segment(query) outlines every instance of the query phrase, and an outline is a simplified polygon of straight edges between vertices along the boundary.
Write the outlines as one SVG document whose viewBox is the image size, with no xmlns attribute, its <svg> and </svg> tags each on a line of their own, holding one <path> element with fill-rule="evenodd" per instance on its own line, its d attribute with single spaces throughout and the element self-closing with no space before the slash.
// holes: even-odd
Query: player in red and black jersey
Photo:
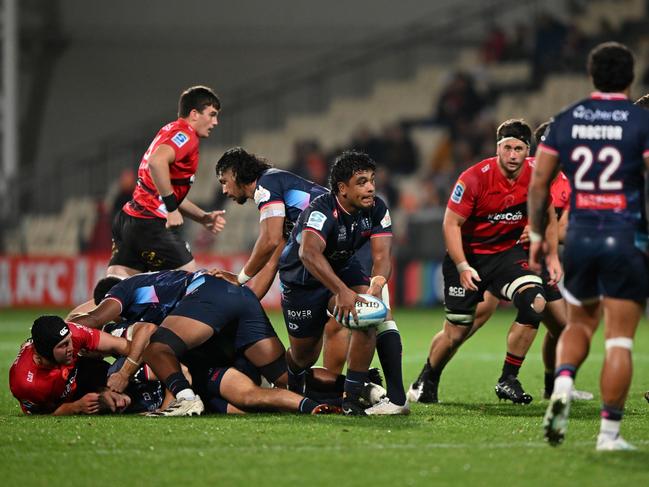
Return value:
<svg viewBox="0 0 649 487">
<path fill-rule="evenodd" d="M 533 398 L 524 391 L 517 378 L 519 369 L 534 338 L 546 304 L 546 295 L 542 279 L 530 271 L 525 260 L 528 253 L 520 243 L 527 223 L 526 199 L 534 160 L 528 157 L 532 130 L 521 120 L 508 120 L 499 127 L 497 133 L 497 156 L 480 162 L 461 174 L 448 203 L 444 221 L 444 235 L 448 250 L 443 267 L 445 283 L 446 318 L 443 329 L 434 337 L 427 363 L 416 384 L 432 386 L 430 402 L 437 402 L 437 385 L 443 369 L 460 345 L 470 336 L 476 317 L 476 309 L 487 289 L 499 299 L 511 300 L 518 309 L 518 314 L 507 338 L 507 353 L 501 376 L 496 387 L 497 397 L 519 403 L 529 403 Z M 561 271 L 555 244 L 549 268 L 550 278 L 553 282 L 560 278 Z M 556 217 L 551 206 L 547 210 L 548 216 L 555 224 L 549 228 L 556 243 Z"/>
<path fill-rule="evenodd" d="M 10 388 L 13 394 L 19 401 L 23 412 L 27 414 L 51 414 L 55 415 L 94 414 L 104 411 L 124 410 L 130 403 L 129 396 L 111 391 L 103 390 L 107 384 L 108 362 L 80 357 L 80 352 L 95 352 L 128 356 L 130 349 L 130 342 L 103 332 L 72 323 L 67 323 L 57 316 L 43 316 L 34 321 L 31 332 L 31 340 L 24 343 L 10 370 Z"/>
<path fill-rule="evenodd" d="M 164 126 L 155 137 L 143 157 L 138 170 L 138 181 L 131 200 L 126 203 L 113 222 L 113 254 L 106 274 L 126 277 L 141 272 L 179 268 L 190 271 L 197 271 L 197 266 L 187 244 L 178 233 L 183 223 L 183 215 L 203 225 L 209 230 L 215 233 L 221 230 L 225 222 L 222 211 L 205 212 L 186 198 L 197 171 L 199 159 L 199 139 L 208 137 L 218 122 L 220 101 L 210 88 L 195 85 L 182 93 L 179 102 L 178 119 Z"/>
</svg>

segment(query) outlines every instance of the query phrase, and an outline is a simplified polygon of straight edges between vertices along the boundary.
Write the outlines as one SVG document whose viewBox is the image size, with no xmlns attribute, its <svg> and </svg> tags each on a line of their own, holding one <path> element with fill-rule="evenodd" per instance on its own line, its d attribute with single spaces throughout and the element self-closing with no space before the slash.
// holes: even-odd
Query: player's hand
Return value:
<svg viewBox="0 0 649 487">
<path fill-rule="evenodd" d="M 107 385 L 110 390 L 121 393 L 125 390 L 128 385 L 130 379 L 128 375 L 119 371 L 110 375 L 107 381 Z"/>
<path fill-rule="evenodd" d="M 529 229 L 530 229 L 529 225 L 526 225 L 523 230 L 518 242 L 524 244 L 529 242 Z"/>
<path fill-rule="evenodd" d="M 560 280 L 563 274 L 562 267 L 558 255 L 555 253 L 546 255 L 545 262 L 546 266 L 550 279 L 548 282 L 549 285 L 557 284 Z"/>
<path fill-rule="evenodd" d="M 478 289 L 477 283 L 481 281 L 481 279 L 479 275 L 475 269 L 469 268 L 460 273 L 460 283 L 464 289 L 473 291 L 477 291 Z"/>
<path fill-rule="evenodd" d="M 131 404 L 131 400 L 129 396 L 125 394 L 112 391 L 104 391 L 99 394 L 100 411 L 105 412 L 109 411 L 114 413 L 116 412 L 121 413 Z"/>
<path fill-rule="evenodd" d="M 223 279 L 232 284 L 236 286 L 240 286 L 238 279 L 238 275 L 228 271 L 220 269 L 212 269 L 207 273 L 215 277 Z"/>
<path fill-rule="evenodd" d="M 542 255 L 543 253 L 542 242 L 530 242 L 529 253 L 529 266 L 530 270 L 540 275 L 542 270 Z"/>
<path fill-rule="evenodd" d="M 335 304 L 333 312 L 333 316 L 337 321 L 345 326 L 349 327 L 350 322 L 350 318 L 353 319 L 356 324 L 358 324 L 358 318 L 355 305 L 356 301 L 366 302 L 363 298 L 359 297 L 357 293 L 347 287 L 345 290 L 335 295 Z"/>
<path fill-rule="evenodd" d="M 369 289 L 368 287 L 367 293 L 372 295 L 380 299 L 382 298 L 382 289 L 386 283 L 386 279 L 382 276 L 376 276 L 371 279 Z"/>
<path fill-rule="evenodd" d="M 175 210 L 168 213 L 166 222 L 165 227 L 168 229 L 172 229 L 177 228 L 183 225 L 184 221 L 182 216 L 179 210 Z"/>
<path fill-rule="evenodd" d="M 206 229 L 207 229 L 212 233 L 216 234 L 223 230 L 226 223 L 226 219 L 222 216 L 225 214 L 225 210 L 215 210 L 204 214 L 202 222 Z"/>
<path fill-rule="evenodd" d="M 87 393 L 78 400 L 77 403 L 79 407 L 79 412 L 83 414 L 96 414 L 100 411 L 99 398 L 99 393 Z"/>
</svg>

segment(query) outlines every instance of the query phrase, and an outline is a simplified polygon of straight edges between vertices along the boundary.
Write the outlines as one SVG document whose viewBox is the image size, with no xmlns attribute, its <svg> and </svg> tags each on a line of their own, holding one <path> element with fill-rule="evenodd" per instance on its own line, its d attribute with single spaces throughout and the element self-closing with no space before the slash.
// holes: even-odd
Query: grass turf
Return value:
<svg viewBox="0 0 649 487">
<path fill-rule="evenodd" d="M 440 389 L 440 405 L 413 405 L 410 417 L 354 418 L 264 414 L 236 417 L 210 416 L 197 418 L 87 417 L 24 417 L 8 388 L 8 370 L 23 339 L 27 336 L 31 320 L 39 313 L 34 311 L 0 311 L 0 482 L 8 486 L 57 485 L 210 485 L 336 485 L 340 486 L 425 485 L 626 485 L 645 482 L 649 455 L 649 406 L 641 396 L 649 386 L 649 333 L 646 320 L 642 322 L 635 342 L 635 371 L 623 426 L 624 437 L 639 447 L 637 452 L 596 453 L 593 449 L 599 423 L 598 378 L 603 355 L 602 332 L 597 333 L 591 355 L 577 377 L 579 387 L 596 393 L 595 401 L 574 403 L 566 443 L 555 449 L 542 442 L 540 423 L 547 401 L 542 401 L 543 369 L 538 338 L 529 354 L 521 372 L 521 382 L 536 399 L 527 407 L 498 402 L 493 390 L 505 354 L 505 334 L 514 314 L 501 310 L 457 355 L 444 372 Z M 442 326 L 441 310 L 401 310 L 396 314 L 404 343 L 403 363 L 406 386 L 417 374 L 427 354 L 431 336 Z M 278 330 L 283 330 L 280 315 L 271 316 Z"/>
</svg>

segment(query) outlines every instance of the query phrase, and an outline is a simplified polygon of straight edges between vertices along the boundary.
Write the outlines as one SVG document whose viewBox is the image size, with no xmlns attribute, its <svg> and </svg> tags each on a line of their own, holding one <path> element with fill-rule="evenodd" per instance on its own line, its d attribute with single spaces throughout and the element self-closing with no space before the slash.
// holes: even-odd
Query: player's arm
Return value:
<svg viewBox="0 0 649 487">
<path fill-rule="evenodd" d="M 197 205 L 186 198 L 179 204 L 179 210 L 181 214 L 205 226 L 210 231 L 215 234 L 223 230 L 226 221 L 223 215 L 225 214 L 225 210 L 216 210 L 209 212 L 204 211 Z"/>
<path fill-rule="evenodd" d="M 481 280 L 476 270 L 469 265 L 463 248 L 461 227 L 465 223 L 466 218 L 447 207 L 443 221 L 443 232 L 446 246 L 450 257 L 456 266 L 460 279 L 461 285 L 466 289 L 476 291 L 478 288 L 474 281 L 479 281 Z"/>
<path fill-rule="evenodd" d="M 275 250 L 266 264 L 247 285 L 259 299 L 262 299 L 267 293 L 275 279 L 277 272 L 280 258 L 286 242 L 282 241 Z"/>
<path fill-rule="evenodd" d="M 149 158 L 148 163 L 151 176 L 157 191 L 164 201 L 168 211 L 166 227 L 177 227 L 183 225 L 183 218 L 179 210 L 177 201 L 173 192 L 173 188 L 171 183 L 169 166 L 175 162 L 175 151 L 168 145 L 161 143 L 153 152 Z"/>
<path fill-rule="evenodd" d="M 371 273 L 372 277 L 368 293 L 381 298 L 381 292 L 383 287 L 387 282 L 391 276 L 392 266 L 391 257 L 392 239 L 392 235 L 382 235 L 382 236 L 371 238 L 370 242 L 372 259 L 373 264 Z"/>
<path fill-rule="evenodd" d="M 567 206 L 563 211 L 558 221 L 558 242 L 562 244 L 565 240 L 567 230 L 569 210 Z"/>
<path fill-rule="evenodd" d="M 76 401 L 72 402 L 64 403 L 54 410 L 51 414 L 55 416 L 74 415 L 81 414 L 97 414 L 100 410 L 99 397 L 99 393 L 87 393 Z"/>
<path fill-rule="evenodd" d="M 99 331 L 100 335 L 98 343 L 95 351 L 105 354 L 113 354 L 121 356 L 128 356 L 130 351 L 131 342 L 121 337 L 117 337 L 103 331 Z"/>
<path fill-rule="evenodd" d="M 117 320 L 120 316 L 122 309 L 121 303 L 117 300 L 112 298 L 104 299 L 104 300 L 93 309 L 85 313 L 68 315 L 65 321 L 70 321 L 89 328 L 100 329 L 109 322 Z"/>
<path fill-rule="evenodd" d="M 335 298 L 335 302 L 334 317 L 340 322 L 351 314 L 356 322 L 358 320 L 355 308 L 355 304 L 359 299 L 358 295 L 354 291 L 347 287 L 344 283 L 335 273 L 323 253 L 326 245 L 321 236 L 305 227 L 302 233 L 302 239 L 299 250 L 299 256 L 304 266 L 314 277 L 334 294 Z"/>
<path fill-rule="evenodd" d="M 543 249 L 545 254 L 546 265 L 550 278 L 549 284 L 555 284 L 561 279 L 562 269 L 558 254 L 558 248 L 559 240 L 558 236 L 559 232 L 559 226 L 556 211 L 553 205 L 549 205 L 547 211 L 547 218 L 548 224 L 545 230 L 545 240 Z"/>
<path fill-rule="evenodd" d="M 260 225 L 260 231 L 250 256 L 247 262 L 243 267 L 242 271 L 246 276 L 253 277 L 264 267 L 278 247 L 284 242 L 283 233 L 284 223 L 285 217 L 271 217 L 261 220 Z"/>
<path fill-rule="evenodd" d="M 544 146 L 540 146 L 538 150 L 534 169 L 528 192 L 528 213 L 530 229 L 529 235 L 530 241 L 530 268 L 536 272 L 541 272 L 541 245 L 544 239 L 545 229 L 548 223 L 546 216 L 548 208 L 549 189 L 552 181 L 557 174 L 559 161 L 558 153 L 547 150 Z"/>
<path fill-rule="evenodd" d="M 144 350 L 148 344 L 151 336 L 157 328 L 155 324 L 144 322 L 138 322 L 133 325 L 133 335 L 129 345 L 129 352 L 124 363 L 119 371 L 111 375 L 108 379 L 107 386 L 112 390 L 119 392 L 123 392 L 128 385 L 130 379 L 137 371 L 140 367 Z"/>
</svg>

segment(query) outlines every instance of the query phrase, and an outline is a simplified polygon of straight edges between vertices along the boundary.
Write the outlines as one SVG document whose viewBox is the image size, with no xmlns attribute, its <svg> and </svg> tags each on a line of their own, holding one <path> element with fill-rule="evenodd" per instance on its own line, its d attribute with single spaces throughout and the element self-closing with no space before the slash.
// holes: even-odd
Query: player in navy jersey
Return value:
<svg viewBox="0 0 649 487">
<path fill-rule="evenodd" d="M 327 311 L 331 310 L 339 322 L 356 317 L 355 304 L 360 299 L 358 293 L 368 292 L 380 297 L 391 271 L 390 253 L 392 232 L 390 214 L 384 202 L 376 196 L 374 183 L 375 163 L 364 153 L 349 151 L 336 158 L 330 177 L 331 191 L 317 198 L 302 212 L 280 259 L 280 278 L 282 286 L 282 306 L 291 346 L 286 356 L 289 370 L 289 388 L 299 392 L 305 390 L 305 371 L 315 363 L 320 353 L 324 326 L 328 319 Z M 362 330 L 354 329 L 351 333 L 343 408 L 346 414 L 408 414 L 409 409 L 403 388 L 401 373 L 401 342 L 395 322 L 389 314 L 387 320 L 376 329 Z M 388 397 L 384 401 L 366 410 L 359 403 L 361 389 L 368 379 L 368 369 L 376 347 L 386 377 Z M 354 255 L 356 251 L 370 239 L 373 264 L 371 282 Z M 377 334 L 383 345 L 377 346 Z"/>
<path fill-rule="evenodd" d="M 232 283 L 241 285 L 260 274 L 251 284 L 251 288 L 260 299 L 266 294 L 276 275 L 279 257 L 287 239 L 299 215 L 315 197 L 327 192 L 327 189 L 290 172 L 274 168 L 261 158 L 238 147 L 226 151 L 216 164 L 216 174 L 222 186 L 223 194 L 240 204 L 245 204 L 247 200 L 253 199 L 260 212 L 260 231 L 250 256 L 238 275 L 223 271 L 219 274 Z"/>
<path fill-rule="evenodd" d="M 631 378 L 633 338 L 649 291 L 647 276 L 646 245 L 647 237 L 644 186 L 645 169 L 649 164 L 649 112 L 632 104 L 628 96 L 634 73 L 634 57 L 627 47 L 617 43 L 605 43 L 593 48 L 588 57 L 588 72 L 597 91 L 559 113 L 552 122 L 539 149 L 528 201 L 530 217 L 530 267 L 539 270 L 544 245 L 542 212 L 548 196 L 548 187 L 560 164 L 571 183 L 570 210 L 564 253 L 564 295 L 568 303 L 568 325 L 559 340 L 554 391 L 543 422 L 546 439 L 553 445 L 561 443 L 565 436 L 571 400 L 570 393 L 576 373 L 588 354 L 590 343 L 603 311 L 605 326 L 605 356 L 601 378 L 602 409 L 600 430 L 595 447 L 599 450 L 626 450 L 635 449 L 620 436 L 620 425 Z"/>
</svg>

